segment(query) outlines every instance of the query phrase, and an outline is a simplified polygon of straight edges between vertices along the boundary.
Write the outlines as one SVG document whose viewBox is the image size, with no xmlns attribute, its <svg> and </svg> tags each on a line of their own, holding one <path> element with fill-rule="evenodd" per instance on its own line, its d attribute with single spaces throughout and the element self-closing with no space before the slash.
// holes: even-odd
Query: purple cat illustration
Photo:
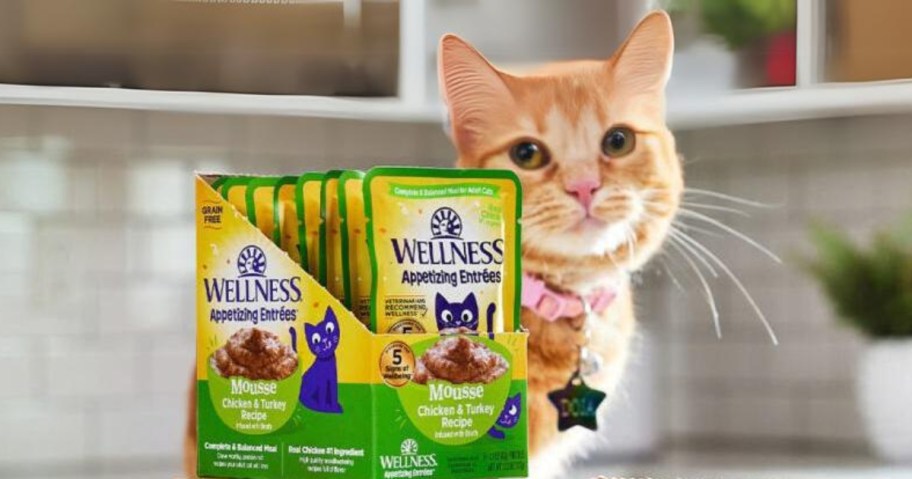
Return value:
<svg viewBox="0 0 912 479">
<path fill-rule="evenodd" d="M 477 331 L 479 324 L 479 310 L 477 301 L 474 293 L 469 293 L 462 302 L 451 302 L 438 292 L 435 298 L 435 314 L 438 331 L 450 329 L 466 328 L 473 331 Z M 492 302 L 487 309 L 487 331 L 493 331 L 493 318 L 496 308 Z"/>
<path fill-rule="evenodd" d="M 517 393 L 514 397 L 508 397 L 495 425 L 490 428 L 487 434 L 496 439 L 505 439 L 505 433 L 497 428 L 514 428 L 519 421 L 522 410 L 521 393 Z"/>
<path fill-rule="evenodd" d="M 310 350 L 315 355 L 315 361 L 303 375 L 299 397 L 301 404 L 314 411 L 328 413 L 342 413 L 342 408 L 338 399 L 338 382 L 335 352 L 340 340 L 340 333 L 339 324 L 335 315 L 331 308 L 327 308 L 323 321 L 316 324 L 305 324 L 305 339 Z"/>
</svg>

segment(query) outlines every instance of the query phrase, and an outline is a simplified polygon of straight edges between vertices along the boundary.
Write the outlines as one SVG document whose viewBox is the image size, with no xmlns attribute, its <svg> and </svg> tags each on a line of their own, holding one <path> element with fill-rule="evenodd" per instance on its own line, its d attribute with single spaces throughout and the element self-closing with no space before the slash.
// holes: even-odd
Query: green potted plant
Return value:
<svg viewBox="0 0 912 479">
<path fill-rule="evenodd" d="M 793 86 L 795 81 L 795 50 L 796 0 L 668 0 L 667 9 L 677 15 L 694 15 L 700 31 L 720 40 L 737 58 L 737 84 L 742 87 L 767 86 Z"/>
<path fill-rule="evenodd" d="M 912 220 L 901 228 L 876 234 L 869 246 L 860 246 L 836 229 L 819 225 L 813 228 L 810 236 L 818 254 L 804 261 L 806 268 L 819 282 L 842 322 L 855 329 L 871 340 L 861 359 L 856 375 L 858 401 L 865 421 L 869 440 L 877 453 L 883 458 L 897 462 L 912 462 L 912 416 L 908 412 L 908 405 L 912 403 Z"/>
</svg>

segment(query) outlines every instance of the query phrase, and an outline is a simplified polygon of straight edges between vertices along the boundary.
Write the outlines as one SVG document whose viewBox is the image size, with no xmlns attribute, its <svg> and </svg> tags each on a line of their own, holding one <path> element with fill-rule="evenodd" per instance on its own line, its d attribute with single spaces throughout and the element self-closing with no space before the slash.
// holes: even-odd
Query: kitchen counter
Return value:
<svg viewBox="0 0 912 479">
<path fill-rule="evenodd" d="M 727 451 L 712 453 L 706 451 L 672 450 L 656 458 L 637 461 L 622 460 L 612 461 L 597 457 L 586 461 L 566 475 L 566 479 L 589 479 L 600 475 L 612 479 L 857 479 L 912 479 L 912 465 L 900 466 L 885 465 L 870 456 L 858 453 L 834 454 L 795 454 Z M 0 477 L 7 479 L 33 479 L 38 477 L 52 479 L 164 479 L 179 478 L 173 468 L 155 470 L 150 464 L 140 470 L 117 467 L 108 472 L 74 471 L 43 472 L 22 471 L 8 475 L 0 468 Z"/>
<path fill-rule="evenodd" d="M 600 475 L 610 478 L 639 479 L 902 479 L 912 478 L 912 465 L 901 466 L 885 465 L 870 456 L 856 453 L 838 454 L 797 454 L 745 452 L 733 452 L 711 453 L 704 451 L 676 451 L 665 453 L 658 459 L 629 462 L 622 461 L 613 463 L 595 458 L 585 462 L 568 474 L 567 478 L 590 478 Z"/>
</svg>

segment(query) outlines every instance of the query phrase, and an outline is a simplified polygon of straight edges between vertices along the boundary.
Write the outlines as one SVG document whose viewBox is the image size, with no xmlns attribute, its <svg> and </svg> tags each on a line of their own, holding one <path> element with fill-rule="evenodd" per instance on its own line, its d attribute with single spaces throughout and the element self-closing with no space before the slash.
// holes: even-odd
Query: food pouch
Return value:
<svg viewBox="0 0 912 479">
<path fill-rule="evenodd" d="M 280 177 L 253 177 L 248 184 L 245 193 L 245 198 L 248 220 L 254 225 L 268 238 L 274 241 L 276 229 L 275 212 L 275 191 Z"/>
<path fill-rule="evenodd" d="M 223 184 L 230 176 L 218 176 L 211 182 L 211 186 L 215 191 L 220 192 L 221 187 Z"/>
<path fill-rule="evenodd" d="M 514 173 L 497 170 L 453 170 L 406 168 L 375 168 L 368 172 L 363 182 L 372 268 L 371 326 L 378 333 L 432 332 L 457 329 L 490 332 L 514 331 L 518 329 L 521 277 L 519 257 L 520 249 L 521 186 Z"/>
<path fill-rule="evenodd" d="M 296 214 L 298 215 L 300 255 L 302 259 L 302 268 L 315 277 L 319 275 L 320 241 L 320 223 L 322 173 L 306 173 L 298 178 L 295 188 Z"/>
<path fill-rule="evenodd" d="M 222 197 L 226 199 L 231 204 L 244 216 L 248 215 L 247 209 L 246 194 L 247 186 L 254 178 L 246 176 L 239 176 L 235 177 L 229 177 L 222 182 L 219 191 Z"/>
<path fill-rule="evenodd" d="M 359 320 L 367 324 L 370 320 L 371 266 L 367 238 L 367 222 L 364 209 L 363 182 L 364 173 L 357 171 L 345 171 L 339 179 L 339 210 L 341 221 L 344 302 Z"/>
<path fill-rule="evenodd" d="M 287 176 L 279 179 L 274 190 L 274 217 L 275 231 L 274 242 L 293 259 L 296 263 L 301 264 L 301 248 L 299 242 L 299 228 L 295 197 L 296 176 Z"/>
<path fill-rule="evenodd" d="M 339 178 L 343 172 L 336 170 L 327 172 L 324 176 L 321 187 L 321 223 L 320 227 L 321 249 L 319 280 L 335 298 L 342 300 L 344 295 L 342 258 L 341 227 L 338 206 L 338 188 Z"/>
</svg>

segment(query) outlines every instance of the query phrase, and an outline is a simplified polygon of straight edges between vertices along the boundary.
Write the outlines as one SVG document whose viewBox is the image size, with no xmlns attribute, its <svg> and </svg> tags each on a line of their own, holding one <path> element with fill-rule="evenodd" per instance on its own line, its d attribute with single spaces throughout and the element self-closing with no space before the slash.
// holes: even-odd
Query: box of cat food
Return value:
<svg viewBox="0 0 912 479">
<path fill-rule="evenodd" d="M 525 477 L 528 471 L 526 335 L 520 332 L 449 335 L 430 334 L 374 334 L 302 267 L 301 255 L 290 255 L 281 239 L 282 230 L 269 237 L 216 189 L 225 180 L 216 176 L 197 176 L 195 213 L 197 236 L 197 380 L 198 474 L 202 477 L 249 478 L 394 478 L 439 477 L 454 478 Z M 275 207 L 276 225 L 288 223 Z"/>
</svg>

